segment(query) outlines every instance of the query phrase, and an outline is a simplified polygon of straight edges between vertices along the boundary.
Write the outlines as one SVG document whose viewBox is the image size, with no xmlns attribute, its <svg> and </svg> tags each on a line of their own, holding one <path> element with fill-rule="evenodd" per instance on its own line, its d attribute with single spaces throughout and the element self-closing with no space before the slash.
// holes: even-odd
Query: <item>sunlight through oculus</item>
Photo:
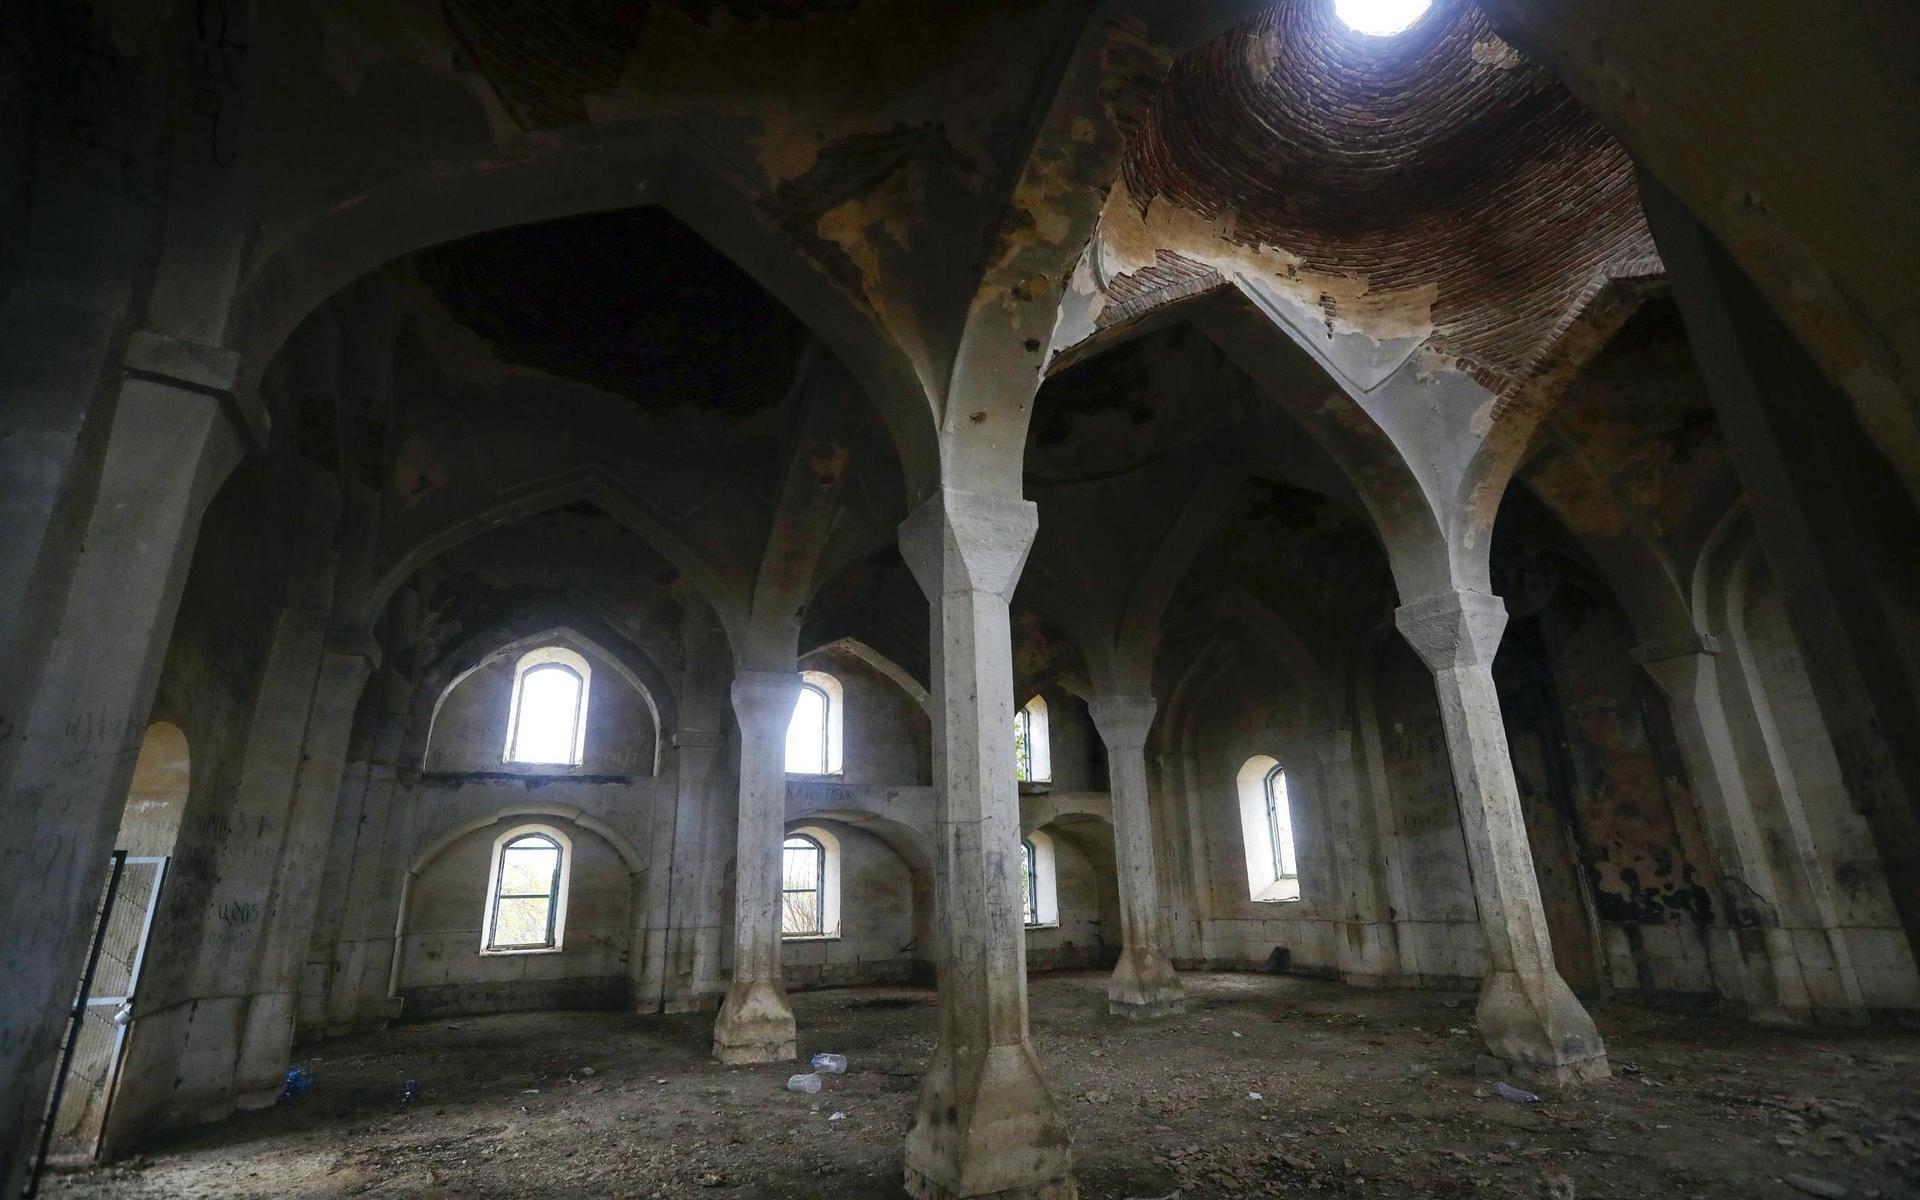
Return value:
<svg viewBox="0 0 1920 1200">
<path fill-rule="evenodd" d="M 1431 0 L 1334 0 L 1334 11 L 1342 22 L 1355 32 L 1370 36 L 1392 36 L 1407 30 L 1427 12 L 1431 5 Z"/>
</svg>

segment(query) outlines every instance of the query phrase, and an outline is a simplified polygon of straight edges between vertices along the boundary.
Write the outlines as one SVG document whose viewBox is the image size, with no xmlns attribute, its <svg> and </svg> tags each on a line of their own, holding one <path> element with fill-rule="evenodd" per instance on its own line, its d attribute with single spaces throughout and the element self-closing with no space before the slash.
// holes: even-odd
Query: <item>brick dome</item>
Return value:
<svg viewBox="0 0 1920 1200">
<path fill-rule="evenodd" d="M 1123 168 L 1127 191 L 1143 211 L 1158 199 L 1210 218 L 1237 245 L 1277 248 L 1294 258 L 1295 276 L 1343 277 L 1363 283 L 1364 305 L 1325 292 L 1319 301 L 1330 322 L 1367 331 L 1369 310 L 1400 300 L 1428 304 L 1440 343 L 1496 388 L 1517 380 L 1599 268 L 1650 254 L 1630 159 L 1560 86 L 1498 39 L 1475 7 L 1443 0 L 1405 34 L 1385 39 L 1353 33 L 1334 15 L 1330 0 L 1286 0 L 1179 58 L 1143 126 L 1130 141 Z"/>
</svg>

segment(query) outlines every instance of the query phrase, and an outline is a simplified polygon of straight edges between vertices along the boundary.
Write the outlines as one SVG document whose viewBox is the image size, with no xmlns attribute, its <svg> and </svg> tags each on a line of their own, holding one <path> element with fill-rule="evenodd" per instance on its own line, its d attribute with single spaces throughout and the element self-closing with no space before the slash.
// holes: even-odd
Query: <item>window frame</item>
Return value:
<svg viewBox="0 0 1920 1200">
<path fill-rule="evenodd" d="M 1016 781 L 1021 784 L 1050 785 L 1053 781 L 1050 738 L 1050 713 L 1044 697 L 1036 693 L 1027 702 L 1016 709 L 1014 717 Z"/>
<path fill-rule="evenodd" d="M 1297 853 L 1292 833 L 1291 807 L 1286 788 L 1286 774 L 1284 766 L 1277 763 L 1265 774 L 1263 788 L 1267 823 L 1276 881 L 1298 881 Z M 1280 791 L 1276 796 L 1274 783 L 1277 778 L 1280 782 Z"/>
<path fill-rule="evenodd" d="M 486 903 L 480 942 L 480 955 L 489 957 L 561 953 L 563 949 L 573 851 L 571 839 L 559 829 L 543 824 L 518 825 L 501 833 L 493 843 Z M 502 894 L 506 852 L 519 842 L 534 838 L 545 840 L 558 851 L 548 909 L 548 939 L 542 943 L 506 946 L 494 945 L 500 903 L 503 899 L 530 898 L 540 893 Z"/>
<path fill-rule="evenodd" d="M 1022 839 L 1025 883 L 1025 911 L 1023 915 L 1023 924 L 1028 927 L 1033 927 L 1039 924 L 1038 881 L 1037 852 L 1031 837 Z"/>
<path fill-rule="evenodd" d="M 530 769 L 577 769 L 584 764 L 584 745 L 589 711 L 592 668 L 584 656 L 566 647 L 551 645 L 530 650 L 516 661 L 502 762 L 511 768 Z M 538 761 L 517 757 L 521 720 L 525 710 L 524 699 L 527 679 L 536 673 L 550 669 L 564 670 L 573 675 L 578 683 L 574 710 L 570 755 L 566 761 Z"/>
<path fill-rule="evenodd" d="M 1271 755 L 1255 755 L 1246 760 L 1236 777 L 1243 836 L 1243 853 L 1250 900 L 1256 903 L 1291 903 L 1303 899 L 1290 794 L 1284 764 Z"/>
<path fill-rule="evenodd" d="M 837 941 L 840 935 L 839 876 L 841 854 L 838 837 L 817 826 L 800 826 L 785 833 L 780 842 L 780 941 Z M 820 871 L 814 879 L 814 916 L 818 929 L 793 933 L 787 932 L 787 893 L 805 893 L 801 887 L 787 887 L 787 844 L 790 840 L 812 843 Z"/>
<path fill-rule="evenodd" d="M 1056 929 L 1060 924 L 1056 851 L 1053 837 L 1043 829 L 1034 829 L 1022 838 L 1023 856 L 1027 856 L 1028 867 L 1026 904 L 1030 905 L 1030 911 L 1023 914 L 1023 925 L 1026 930 Z"/>
<path fill-rule="evenodd" d="M 825 672 L 809 670 L 801 673 L 800 692 L 812 691 L 821 697 L 823 708 L 821 754 L 820 761 L 826 770 L 818 771 L 794 770 L 790 764 L 784 764 L 789 777 L 805 779 L 837 779 L 843 777 L 844 690 L 838 679 Z M 801 711 L 797 692 L 793 715 L 786 731 L 790 743 L 793 723 Z"/>
</svg>

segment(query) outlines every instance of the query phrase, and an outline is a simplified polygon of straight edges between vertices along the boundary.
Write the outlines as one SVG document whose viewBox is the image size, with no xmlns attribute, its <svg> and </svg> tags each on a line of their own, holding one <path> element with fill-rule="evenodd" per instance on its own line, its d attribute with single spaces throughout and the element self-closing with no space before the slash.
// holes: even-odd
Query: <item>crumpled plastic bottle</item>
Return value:
<svg viewBox="0 0 1920 1200">
<path fill-rule="evenodd" d="M 847 1068 L 847 1058 L 843 1055 L 831 1053 L 819 1053 L 812 1057 L 810 1064 L 816 1072 L 840 1074 L 845 1072 Z"/>
<path fill-rule="evenodd" d="M 794 1074 L 787 1081 L 785 1086 L 787 1090 L 811 1094 L 815 1094 L 821 1091 L 822 1081 L 818 1073 Z"/>
<path fill-rule="evenodd" d="M 317 1082 L 311 1073 L 304 1067 L 293 1067 L 286 1072 L 283 1088 L 278 1098 L 278 1102 L 286 1102 L 298 1095 L 312 1089 Z"/>
</svg>

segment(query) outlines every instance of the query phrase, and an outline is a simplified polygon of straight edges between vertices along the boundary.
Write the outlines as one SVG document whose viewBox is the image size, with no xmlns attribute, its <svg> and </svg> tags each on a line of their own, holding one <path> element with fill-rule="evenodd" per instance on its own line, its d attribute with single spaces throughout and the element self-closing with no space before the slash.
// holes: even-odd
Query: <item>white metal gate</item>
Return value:
<svg viewBox="0 0 1920 1200">
<path fill-rule="evenodd" d="M 102 927 L 100 946 L 90 985 L 79 1012 L 65 1078 L 53 1120 L 49 1160 L 88 1160 L 98 1153 L 132 1018 L 134 1000 L 168 859 L 164 857 L 126 857 Z"/>
</svg>

